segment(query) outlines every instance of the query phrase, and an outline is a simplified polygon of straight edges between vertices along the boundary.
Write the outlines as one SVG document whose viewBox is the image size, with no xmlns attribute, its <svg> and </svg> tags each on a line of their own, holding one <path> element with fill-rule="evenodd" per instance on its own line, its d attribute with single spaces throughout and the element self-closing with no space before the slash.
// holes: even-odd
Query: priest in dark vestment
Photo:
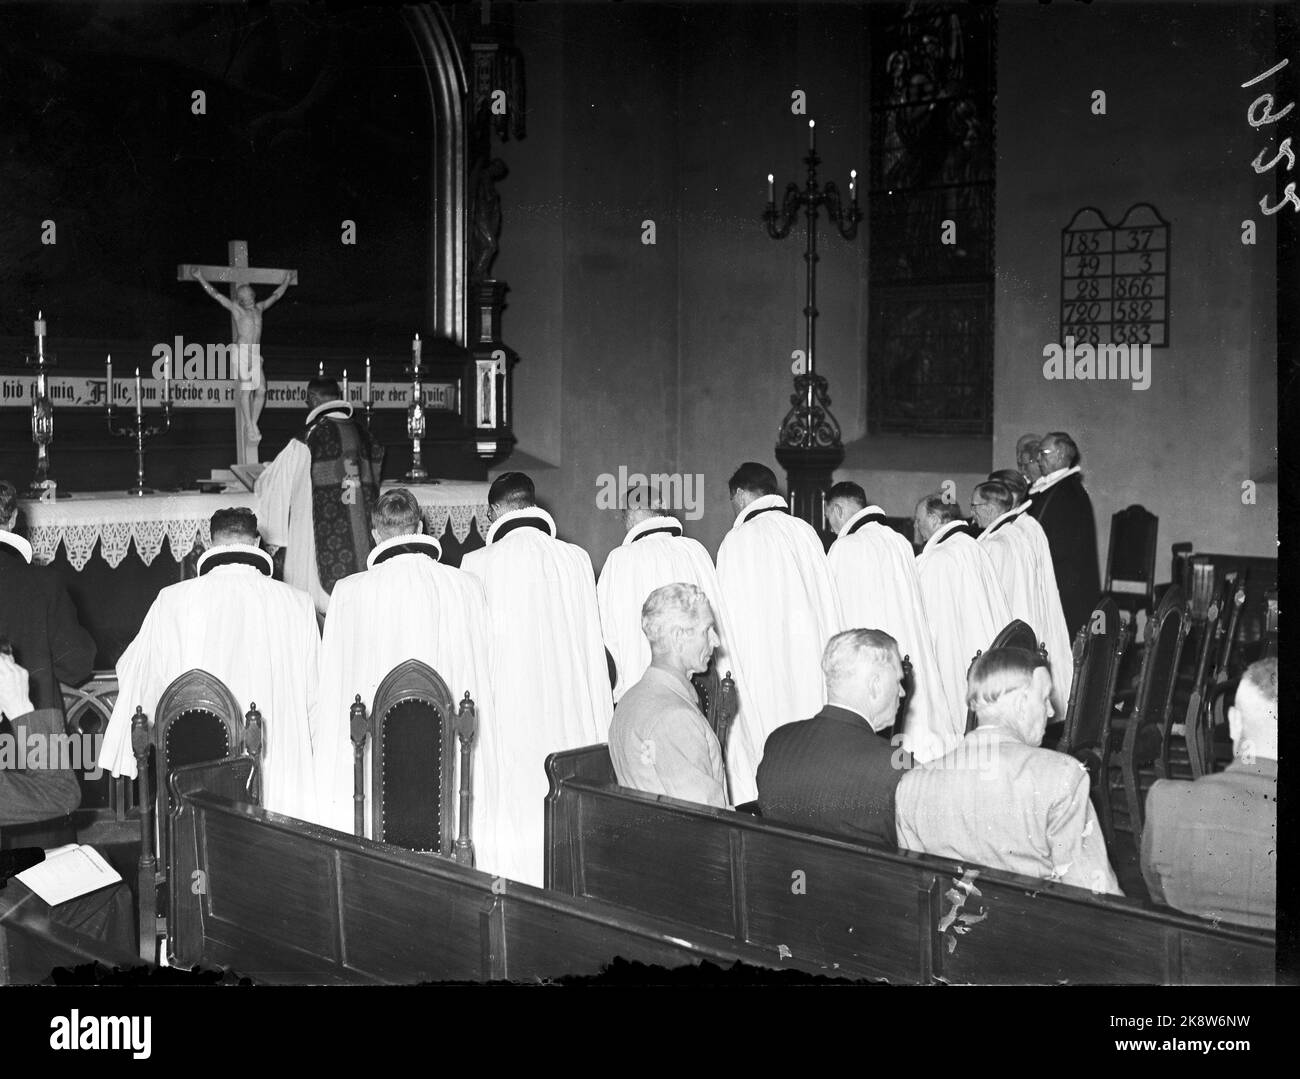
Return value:
<svg viewBox="0 0 1300 1079">
<path fill-rule="evenodd" d="M 1071 640 L 1088 619 L 1101 593 L 1095 520 L 1091 501 L 1082 481 L 1079 450 L 1069 435 L 1063 432 L 1052 432 L 1044 436 L 1037 454 L 1043 474 L 1031 487 L 1029 514 L 1038 521 L 1049 542 L 1057 586 Z"/>
<path fill-rule="evenodd" d="M 69 595 L 51 568 L 32 565 L 32 549 L 28 541 L 14 532 L 17 519 L 17 493 L 12 485 L 0 480 L 0 637 L 9 640 L 14 660 L 29 672 L 31 702 L 36 710 L 55 709 L 61 719 L 65 710 L 58 682 L 79 685 L 91 675 L 96 648 L 92 637 L 80 624 Z"/>
<path fill-rule="evenodd" d="M 336 581 L 366 568 L 366 558 L 372 546 L 371 515 L 378 496 L 384 451 L 363 423 L 353 418 L 353 405 L 342 400 L 337 381 L 318 377 L 307 384 L 308 412 L 305 429 L 288 443 L 256 481 L 257 512 L 264 542 L 270 547 L 285 548 L 284 581 L 307 592 L 323 617 Z"/>
</svg>

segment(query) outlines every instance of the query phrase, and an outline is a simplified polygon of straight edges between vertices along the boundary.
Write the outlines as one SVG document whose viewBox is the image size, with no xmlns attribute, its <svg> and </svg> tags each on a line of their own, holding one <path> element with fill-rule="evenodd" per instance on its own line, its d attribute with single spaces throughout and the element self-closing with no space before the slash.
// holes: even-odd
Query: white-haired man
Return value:
<svg viewBox="0 0 1300 1079">
<path fill-rule="evenodd" d="M 996 635 L 1012 620 L 1008 606 L 993 564 L 973 536 L 957 505 L 937 493 L 920 499 L 916 507 L 913 524 L 916 543 L 924 546 L 915 563 L 945 698 L 952 746 L 965 735 L 967 672 L 976 653 L 989 647 Z"/>
<path fill-rule="evenodd" d="M 1043 475 L 1030 488 L 1031 502 L 1029 512 L 1039 523 L 1050 545 L 1058 590 L 1069 633 L 1074 634 L 1087 622 L 1101 592 L 1095 519 L 1090 497 L 1084 487 L 1079 465 L 1081 458 L 1077 445 L 1067 433 L 1058 431 L 1045 434 L 1038 451 L 1038 459 Z"/>
<path fill-rule="evenodd" d="M 1108 860 L 1105 841 L 1089 798 L 1090 784 L 1086 769 L 1070 756 L 1039 748 L 1050 712 L 1051 676 L 1039 657 L 1023 649 L 1001 648 L 984 651 L 970 668 L 967 699 L 980 723 L 949 756 L 910 771 L 900 782 L 896 795 L 896 823 L 900 847 L 1039 878 L 1056 880 L 1101 894 L 1123 895 Z"/>
<path fill-rule="evenodd" d="M 349 833 L 353 830 L 354 757 L 349 728 L 350 705 L 358 693 L 369 709 L 381 680 L 398 664 L 409 659 L 422 660 L 441 675 L 457 703 L 468 690 L 477 707 L 478 733 L 474 747 L 474 816 L 480 821 L 491 809 L 494 793 L 484 782 L 484 757 L 496 752 L 491 678 L 492 634 L 482 582 L 460 569 L 441 564 L 442 549 L 437 539 L 423 534 L 422 509 L 409 490 L 395 489 L 381 495 L 372 514 L 372 535 L 377 545 L 369 554 L 366 572 L 343 578 L 335 586 L 321 644 L 321 682 L 315 751 L 320 823 Z M 487 828 L 472 827 L 479 867 L 491 871 L 495 860 Z M 367 813 L 373 806 L 373 792 L 367 791 Z M 369 764 L 364 772 L 369 785 Z"/>
<path fill-rule="evenodd" d="M 1199 916 L 1274 930 L 1276 911 L 1278 759 L 1278 661 L 1274 657 L 1253 663 L 1241 678 L 1228 718 L 1235 760 L 1225 771 L 1191 781 L 1157 780 L 1147 797 L 1141 856 L 1142 871 L 1153 900 Z"/>
<path fill-rule="evenodd" d="M 814 718 L 781 726 L 768 737 L 758 773 L 759 803 L 763 817 L 896 845 L 894 797 L 905 755 L 895 753 L 879 732 L 892 725 L 903 696 L 903 671 L 897 642 L 885 631 L 855 628 L 835 635 L 828 644 L 821 663 L 829 701 Z"/>
<path fill-rule="evenodd" d="M 702 715 L 690 676 L 706 669 L 719 642 L 709 598 L 699 586 L 687 583 L 671 583 L 655 589 L 643 603 L 642 626 L 651 648 L 651 662 L 639 681 L 625 693 L 615 709 L 609 735 L 609 748 L 618 782 L 625 787 L 724 808 L 727 804 L 725 775 L 719 742 Z"/>
</svg>

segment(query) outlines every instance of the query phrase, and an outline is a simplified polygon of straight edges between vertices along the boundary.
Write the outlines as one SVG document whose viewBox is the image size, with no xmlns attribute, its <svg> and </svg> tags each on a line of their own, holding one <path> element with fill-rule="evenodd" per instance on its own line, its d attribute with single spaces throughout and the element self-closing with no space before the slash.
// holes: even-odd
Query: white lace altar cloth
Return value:
<svg viewBox="0 0 1300 1079">
<path fill-rule="evenodd" d="M 229 507 L 255 508 L 255 496 L 249 491 L 233 493 L 205 494 L 195 492 L 165 493 L 135 497 L 114 493 L 84 493 L 56 503 L 28 501 L 21 502 L 35 563 L 49 564 L 63 545 L 69 563 L 78 573 L 87 565 L 98 543 L 101 556 L 113 569 L 121 563 L 133 543 L 140 560 L 151 566 L 166 538 L 172 559 L 180 563 L 197 542 L 209 543 L 209 519 L 216 510 Z M 459 544 L 465 542 L 475 521 L 480 535 L 485 538 L 490 526 L 487 503 L 488 483 L 445 479 L 437 484 L 408 486 L 423 508 L 426 534 L 439 537 L 449 528 Z M 403 485 L 399 483 L 384 483 L 382 491 Z"/>
</svg>

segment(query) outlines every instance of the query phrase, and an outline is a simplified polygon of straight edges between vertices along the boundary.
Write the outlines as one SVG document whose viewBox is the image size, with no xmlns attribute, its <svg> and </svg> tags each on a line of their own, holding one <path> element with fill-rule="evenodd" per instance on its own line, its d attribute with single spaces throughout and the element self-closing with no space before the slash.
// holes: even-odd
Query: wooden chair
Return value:
<svg viewBox="0 0 1300 1079">
<path fill-rule="evenodd" d="M 1047 649 L 1038 641 L 1032 628 L 1022 620 L 1014 619 L 997 634 L 990 646 L 990 650 L 1000 648 L 1019 648 L 1031 652 L 1037 652 L 1045 658 Z M 973 710 L 968 708 L 966 727 L 966 733 L 973 731 L 977 725 L 977 719 Z M 972 658 L 971 665 L 982 653 L 982 649 Z"/>
<path fill-rule="evenodd" d="M 1109 842 L 1111 825 L 1110 792 L 1102 777 L 1107 776 L 1112 747 L 1111 721 L 1115 711 L 1116 690 L 1120 668 L 1132 637 L 1132 622 L 1123 620 L 1113 599 L 1105 598 L 1100 602 L 1087 622 L 1076 635 L 1072 648 L 1073 682 L 1062 734 L 1054 748 L 1075 757 L 1088 769 L 1093 794 L 1098 800 L 1098 814 Z"/>
<path fill-rule="evenodd" d="M 706 671 L 692 675 L 691 680 L 696 690 L 701 710 L 718 740 L 725 768 L 727 757 L 727 745 L 731 726 L 738 712 L 738 697 L 735 682 L 729 670 L 724 678 L 719 678 L 716 662 L 711 660 Z M 727 798 L 730 803 L 730 780 L 727 776 Z"/>
<path fill-rule="evenodd" d="M 176 767 L 248 756 L 253 762 L 245 798 L 256 805 L 261 797 L 257 765 L 262 747 L 262 718 L 254 703 L 244 716 L 230 691 L 218 678 L 200 669 L 193 669 L 178 676 L 160 696 L 153 723 L 138 704 L 132 720 L 131 741 L 136 762 L 139 799 L 140 854 L 138 864 L 139 947 L 142 958 L 155 963 L 158 940 L 167 936 L 167 870 L 171 857 L 171 816 L 176 804 L 167 781 Z"/>
<path fill-rule="evenodd" d="M 1185 740 L 1185 752 L 1179 755 L 1176 741 L 1170 755 L 1170 774 L 1179 778 L 1198 778 L 1215 770 L 1215 735 L 1225 718 L 1226 696 L 1235 691 L 1236 682 L 1230 669 L 1234 642 L 1246 596 L 1245 588 L 1237 584 L 1235 572 L 1225 575 L 1223 594 L 1211 604 L 1204 622 L 1198 626 L 1201 636 L 1193 679 L 1181 731 L 1175 726 L 1174 734 L 1182 734 Z"/>
<path fill-rule="evenodd" d="M 881 732 L 882 735 L 887 734 L 891 740 L 896 736 L 904 733 L 907 708 L 911 702 L 915 689 L 915 679 L 913 665 L 910 659 L 910 655 L 903 655 L 901 663 L 904 672 L 901 684 L 904 691 L 904 696 L 897 709 L 894 722 L 890 730 Z"/>
<path fill-rule="evenodd" d="M 1265 598 L 1266 606 L 1265 619 L 1261 658 L 1276 658 L 1278 654 L 1278 591 L 1268 591 Z"/>
<path fill-rule="evenodd" d="M 117 699 L 118 683 L 115 671 L 95 671 L 88 682 L 79 687 L 59 684 L 64 703 L 67 733 L 81 742 L 82 765 L 77 775 L 82 794 L 80 806 L 71 817 L 79 842 L 90 844 L 113 844 L 135 842 L 139 837 L 137 783 L 125 777 L 114 777 L 105 770 L 92 780 L 86 774 L 95 771 L 95 760 Z"/>
<path fill-rule="evenodd" d="M 1120 610 L 1134 617 L 1139 610 L 1152 611 L 1159 518 L 1139 505 L 1132 505 L 1112 515 L 1105 584 L 1102 595 L 1112 599 Z"/>
<path fill-rule="evenodd" d="M 1132 833 L 1137 850 L 1141 849 L 1145 794 L 1155 779 L 1167 777 L 1173 698 L 1178 669 L 1189 626 L 1188 611 L 1180 589 L 1173 587 L 1166 592 L 1154 615 L 1147 623 L 1145 647 L 1134 712 L 1127 720 L 1112 718 L 1111 743 L 1122 739 L 1118 754 L 1118 768 L 1109 760 L 1103 778 L 1111 796 L 1112 828 L 1116 827 L 1115 798 L 1117 787 L 1123 791 L 1126 830 Z"/>
<path fill-rule="evenodd" d="M 351 708 L 350 723 L 354 754 L 354 834 L 365 837 L 366 779 L 365 754 L 368 741 L 371 748 L 370 779 L 372 804 L 369 838 L 409 849 L 454 858 L 459 864 L 473 866 L 475 857 L 471 834 L 472 777 L 471 752 L 477 729 L 476 708 L 467 690 L 457 710 L 445 681 L 435 670 L 419 660 L 407 659 L 392 669 L 379 684 L 369 714 L 358 693 Z M 459 770 L 453 750 L 453 739 L 459 740 Z M 459 815 L 459 833 L 453 831 Z"/>
</svg>

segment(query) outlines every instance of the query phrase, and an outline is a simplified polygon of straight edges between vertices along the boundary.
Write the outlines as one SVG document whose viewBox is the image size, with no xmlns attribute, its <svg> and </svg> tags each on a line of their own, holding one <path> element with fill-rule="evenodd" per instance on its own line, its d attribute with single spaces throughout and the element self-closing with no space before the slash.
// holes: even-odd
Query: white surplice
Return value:
<svg viewBox="0 0 1300 1079">
<path fill-rule="evenodd" d="M 534 885 L 543 884 L 544 802 L 548 790 L 543 761 L 552 752 L 606 742 L 613 709 L 591 561 L 583 548 L 555 539 L 555 522 L 543 509 L 533 508 L 502 514 L 489 529 L 486 547 L 464 555 L 462 568 L 482 581 L 492 624 L 492 680 L 496 710 L 491 749 L 484 745 L 485 784 L 493 793 L 476 817 L 486 849 L 494 852 L 491 872 Z"/>
<path fill-rule="evenodd" d="M 965 730 L 967 673 L 977 652 L 988 650 L 995 637 L 1013 618 L 990 557 L 972 536 L 966 521 L 951 521 L 936 531 L 916 558 L 916 568 L 949 711 L 955 717 L 960 717 L 960 730 Z"/>
<path fill-rule="evenodd" d="M 757 498 L 740 513 L 718 550 L 718 575 L 728 620 L 729 641 L 749 689 L 740 695 L 741 708 L 735 726 L 744 730 L 758 760 L 770 732 L 785 724 L 814 717 L 826 701 L 820 661 L 828 639 L 844 627 L 838 597 L 821 541 L 810 524 L 790 514 L 785 500 L 777 494 Z M 755 777 L 734 775 L 733 801 L 745 802 L 744 792 L 756 789 Z"/>
<path fill-rule="evenodd" d="M 965 715 L 953 716 L 943 687 L 917 575 L 914 553 L 910 542 L 885 522 L 885 513 L 873 504 L 852 515 L 841 528 L 827 556 L 838 591 L 846 628 L 880 629 L 892 635 L 898 643 L 900 654 L 911 657 L 914 686 L 904 714 L 903 746 L 922 762 L 939 758 L 955 746 L 964 733 Z"/>
<path fill-rule="evenodd" d="M 230 545 L 210 548 L 199 561 L 200 576 L 160 590 L 139 632 L 117 663 L 119 690 L 98 761 L 115 775 L 136 777 L 136 762 L 131 749 L 131 719 L 138 704 L 151 719 L 163 692 L 176 677 L 193 668 L 203 669 L 226 684 L 242 712 L 255 704 L 263 719 L 263 750 L 260 768 L 263 807 L 306 820 L 315 820 L 316 808 L 311 717 L 317 691 L 319 637 L 314 607 L 306 593 L 270 578 L 270 557 L 253 547 Z"/>
<path fill-rule="evenodd" d="M 707 594 L 713 609 L 721 645 L 714 653 L 714 663 L 720 679 L 730 672 L 737 686 L 738 702 L 743 710 L 750 689 L 729 644 L 728 616 L 715 569 L 706 549 L 697 541 L 683 535 L 682 523 L 672 516 L 654 516 L 629 529 L 622 544 L 609 553 L 601 573 L 597 589 L 604 640 L 616 666 L 615 702 L 640 679 L 652 661 L 649 643 L 641 627 L 641 608 L 649 594 L 663 585 L 680 582 L 694 584 Z M 727 749 L 727 768 L 731 778 L 733 799 L 743 802 L 754 799 L 758 791 L 749 784 L 758 767 L 747 733 L 737 721 L 731 729 Z"/>
<path fill-rule="evenodd" d="M 1035 559 L 1038 596 L 1035 605 L 1047 627 L 1041 634 L 1041 640 L 1046 646 L 1052 671 L 1054 691 L 1052 701 L 1058 721 L 1064 719 L 1073 683 L 1072 641 L 1061 603 L 1049 541 L 1039 522 L 1027 512 L 1032 500 L 1028 500 L 1011 511 L 1013 527 L 1024 536 Z"/>
<path fill-rule="evenodd" d="M 470 835 L 475 845 L 476 867 L 491 871 L 497 853 L 490 849 L 491 834 L 479 819 L 494 796 L 483 767 L 484 755 L 498 751 L 493 742 L 493 698 L 491 682 L 491 628 L 481 581 L 462 570 L 440 564 L 441 544 L 430 536 L 406 535 L 384 541 L 369 554 L 366 571 L 340 580 L 335 588 L 324 629 L 321 651 L 316 750 L 319 823 L 344 832 L 353 832 L 354 754 L 350 734 L 350 707 L 358 693 L 371 716 L 376 691 L 384 677 L 400 663 L 411 658 L 426 663 L 442 677 L 457 709 L 467 690 L 475 703 L 478 727 L 472 750 L 474 795 Z M 369 741 L 365 761 L 367 836 L 373 805 Z M 459 741 L 452 742 L 459 766 Z"/>
<path fill-rule="evenodd" d="M 296 436 L 257 477 L 253 488 L 257 499 L 255 512 L 263 541 L 269 546 L 284 549 L 284 581 L 308 593 L 318 611 L 326 613 L 331 596 L 323 590 L 319 576 L 312 508 L 313 498 L 311 450 Z M 339 401 L 330 401 L 309 412 L 306 423 L 310 424 L 320 416 L 341 422 L 351 419 L 352 405 Z"/>
</svg>

